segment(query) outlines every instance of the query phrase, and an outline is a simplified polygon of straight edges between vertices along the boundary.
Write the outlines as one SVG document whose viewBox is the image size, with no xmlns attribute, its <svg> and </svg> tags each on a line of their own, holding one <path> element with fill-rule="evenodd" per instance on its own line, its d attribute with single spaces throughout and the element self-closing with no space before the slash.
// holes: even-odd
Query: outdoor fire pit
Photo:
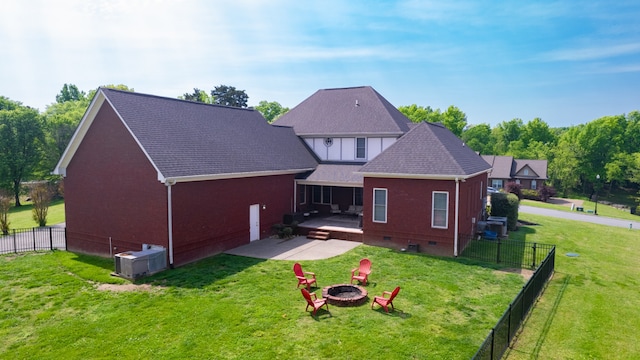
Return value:
<svg viewBox="0 0 640 360">
<path fill-rule="evenodd" d="M 324 287 L 322 291 L 322 297 L 327 299 L 327 303 L 338 306 L 358 306 L 366 302 L 368 293 L 363 287 L 357 285 L 345 284 L 339 284 L 330 286 Z"/>
</svg>

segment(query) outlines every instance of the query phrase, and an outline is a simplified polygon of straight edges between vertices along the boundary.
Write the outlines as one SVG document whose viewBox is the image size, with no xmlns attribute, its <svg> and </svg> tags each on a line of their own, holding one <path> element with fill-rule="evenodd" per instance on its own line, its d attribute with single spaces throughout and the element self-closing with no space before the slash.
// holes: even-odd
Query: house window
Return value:
<svg viewBox="0 0 640 360">
<path fill-rule="evenodd" d="M 354 195 L 353 204 L 358 206 L 362 206 L 363 204 L 363 188 L 354 188 Z"/>
<path fill-rule="evenodd" d="M 528 169 L 524 169 L 524 175 L 527 176 L 529 175 L 529 170 Z"/>
<path fill-rule="evenodd" d="M 521 184 L 520 179 L 516 179 L 515 183 L 516 181 L 516 184 Z"/>
<path fill-rule="evenodd" d="M 536 190 L 537 188 L 537 184 L 536 180 L 532 180 L 531 183 L 531 188 L 532 190 Z"/>
<path fill-rule="evenodd" d="M 299 195 L 298 193 L 299 199 L 299 204 L 305 204 L 306 202 L 306 185 L 298 185 L 299 191 Z"/>
<path fill-rule="evenodd" d="M 356 138 L 356 159 L 365 159 L 366 157 L 366 138 Z"/>
<path fill-rule="evenodd" d="M 315 185 L 313 186 L 312 195 L 312 202 L 318 204 L 331 204 L 331 187 L 329 186 L 323 186 Z"/>
<path fill-rule="evenodd" d="M 373 195 L 374 199 L 373 204 L 373 221 L 376 222 L 387 223 L 387 189 L 374 188 L 374 192 Z"/>
<path fill-rule="evenodd" d="M 503 188 L 503 180 L 499 179 L 492 179 L 492 187 L 493 187 L 497 189 Z"/>
<path fill-rule="evenodd" d="M 442 228 L 446 229 L 448 226 L 448 192 L 440 192 L 434 191 L 432 199 L 432 227 L 437 228 Z"/>
</svg>

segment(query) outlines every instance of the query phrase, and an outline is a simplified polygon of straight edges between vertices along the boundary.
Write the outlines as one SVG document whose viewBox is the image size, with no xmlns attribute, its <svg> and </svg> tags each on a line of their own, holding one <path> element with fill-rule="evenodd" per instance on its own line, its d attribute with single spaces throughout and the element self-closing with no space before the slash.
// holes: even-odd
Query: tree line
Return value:
<svg viewBox="0 0 640 360">
<path fill-rule="evenodd" d="M 578 126 L 551 128 L 540 117 L 526 122 L 520 119 L 504 121 L 492 127 L 487 123 L 468 125 L 466 114 L 454 105 L 443 111 L 413 104 L 397 108 L 414 122 L 428 121 L 442 123 L 464 141 L 466 145 L 480 154 L 495 155 L 508 155 L 518 159 L 547 159 L 549 165 L 548 172 L 549 184 L 565 195 L 575 190 L 587 194 L 604 186 L 609 192 L 616 187 L 637 190 L 640 182 L 640 112 L 634 110 L 628 114 L 606 116 Z M 74 84 L 65 84 L 52 103 L 42 112 L 0 95 L 0 198 L 11 196 L 14 206 L 20 206 L 21 184 L 29 180 L 56 180 L 51 173 L 64 151 L 87 108 L 97 90 L 86 92 L 79 90 Z M 209 92 L 196 88 L 177 97 L 184 100 L 246 108 L 249 96 L 243 91 L 231 86 L 221 85 L 215 87 Z M 289 110 L 277 102 L 263 100 L 255 107 L 270 123 Z M 105 86 L 127 91 L 135 90 L 121 84 Z"/>
</svg>

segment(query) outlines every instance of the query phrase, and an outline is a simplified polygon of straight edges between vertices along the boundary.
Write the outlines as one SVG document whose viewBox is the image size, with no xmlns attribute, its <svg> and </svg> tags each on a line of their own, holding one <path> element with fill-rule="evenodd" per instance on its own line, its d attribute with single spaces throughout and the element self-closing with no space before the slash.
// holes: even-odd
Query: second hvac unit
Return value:
<svg viewBox="0 0 640 360">
<path fill-rule="evenodd" d="M 161 271 L 166 268 L 166 252 L 164 248 L 160 246 L 143 244 L 143 250 L 135 252 L 131 251 L 120 253 L 115 255 L 115 271 L 117 275 L 130 279 L 134 279 Z"/>
</svg>

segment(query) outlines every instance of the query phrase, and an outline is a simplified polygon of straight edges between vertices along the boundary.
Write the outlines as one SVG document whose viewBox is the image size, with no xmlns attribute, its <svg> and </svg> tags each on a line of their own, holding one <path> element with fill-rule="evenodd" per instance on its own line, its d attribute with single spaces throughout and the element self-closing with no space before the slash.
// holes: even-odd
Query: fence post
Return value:
<svg viewBox="0 0 640 360">
<path fill-rule="evenodd" d="M 65 225 L 64 232 L 64 237 L 65 251 L 68 251 L 67 240 L 67 229 Z"/>
<path fill-rule="evenodd" d="M 53 228 L 49 227 L 49 233 L 50 247 L 51 252 L 53 249 L 53 240 L 52 229 Z"/>
<path fill-rule="evenodd" d="M 534 242 L 533 245 L 533 255 L 532 264 L 532 268 L 535 269 L 536 263 L 536 253 L 537 243 Z"/>
<path fill-rule="evenodd" d="M 33 242 L 33 250 L 36 251 L 36 233 L 35 228 L 36 227 L 32 228 Z"/>
<path fill-rule="evenodd" d="M 500 257 L 501 241 L 499 237 L 497 240 L 497 246 L 496 263 L 500 264 Z"/>
<path fill-rule="evenodd" d="M 16 235 L 16 231 L 17 230 L 13 229 L 13 237 L 14 253 L 18 254 L 17 253 L 17 248 Z"/>
</svg>

